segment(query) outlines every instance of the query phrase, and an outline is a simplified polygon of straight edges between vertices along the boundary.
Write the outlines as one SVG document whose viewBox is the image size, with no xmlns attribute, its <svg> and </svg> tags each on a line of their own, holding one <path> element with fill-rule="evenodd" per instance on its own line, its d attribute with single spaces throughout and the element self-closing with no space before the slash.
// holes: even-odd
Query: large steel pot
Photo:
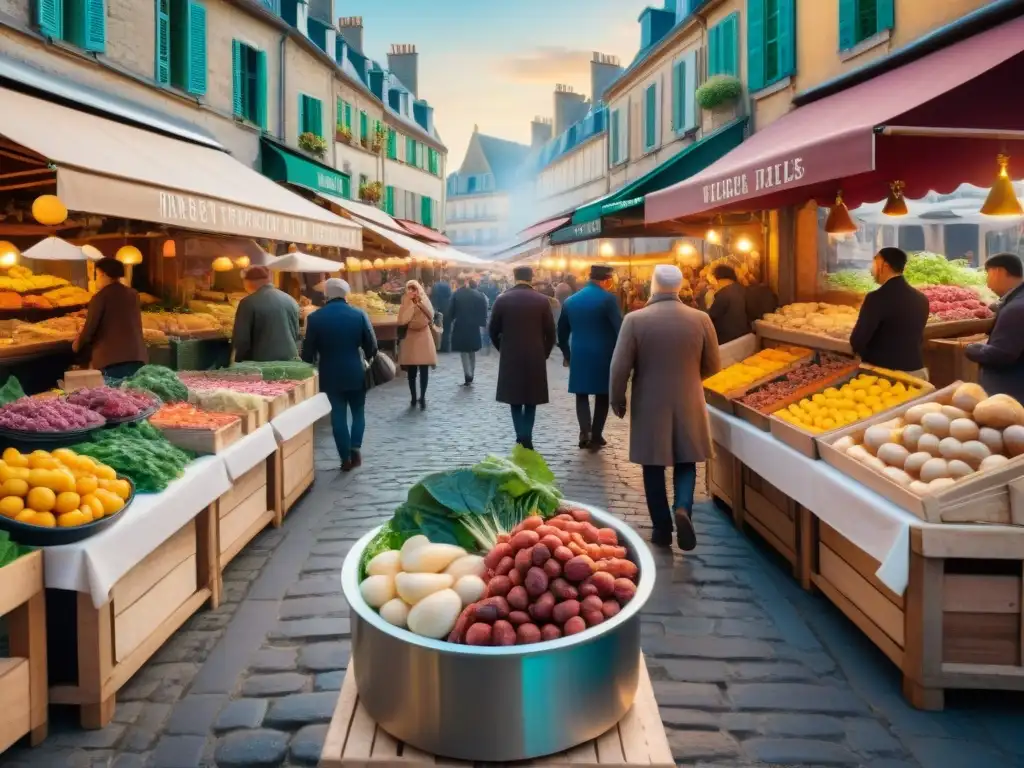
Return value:
<svg viewBox="0 0 1024 768">
<path fill-rule="evenodd" d="M 588 509 L 601 525 L 614 528 L 640 570 L 636 595 L 615 618 L 577 635 L 528 646 L 498 647 L 472 647 L 424 638 L 384 622 L 362 599 L 358 584 L 360 555 L 378 530 L 369 531 L 351 550 L 342 568 L 342 589 L 351 609 L 352 633 L 351 657 L 360 698 L 369 715 L 392 736 L 432 755 L 470 761 L 508 762 L 557 753 L 599 736 L 618 722 L 632 705 L 638 682 L 640 655 L 640 611 L 653 592 L 655 565 L 646 543 L 626 524 L 606 512 L 581 504 L 574 505 Z"/>
</svg>

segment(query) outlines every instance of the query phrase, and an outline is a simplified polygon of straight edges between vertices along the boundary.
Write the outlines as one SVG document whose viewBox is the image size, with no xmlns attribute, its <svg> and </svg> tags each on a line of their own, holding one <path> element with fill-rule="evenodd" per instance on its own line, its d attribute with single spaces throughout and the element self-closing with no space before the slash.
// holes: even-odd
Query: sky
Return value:
<svg viewBox="0 0 1024 768">
<path fill-rule="evenodd" d="M 530 123 L 535 116 L 551 116 L 555 84 L 571 84 L 576 92 L 590 95 L 590 62 L 594 51 L 618 56 L 626 66 L 636 54 L 640 42 L 639 14 L 651 0 L 473 0 L 335 0 L 335 17 L 363 16 L 365 54 L 384 63 L 391 44 L 415 44 L 419 55 L 419 96 L 434 105 L 436 127 L 449 150 L 448 169 L 455 170 L 461 164 L 475 124 L 482 133 L 530 144 Z"/>
</svg>

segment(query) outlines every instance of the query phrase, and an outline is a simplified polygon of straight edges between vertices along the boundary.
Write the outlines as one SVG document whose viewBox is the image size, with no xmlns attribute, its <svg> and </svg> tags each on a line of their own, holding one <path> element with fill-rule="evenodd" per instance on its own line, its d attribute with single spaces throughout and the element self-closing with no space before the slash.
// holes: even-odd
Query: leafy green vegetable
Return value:
<svg viewBox="0 0 1024 768">
<path fill-rule="evenodd" d="M 967 287 L 986 286 L 987 278 L 983 271 L 973 268 L 963 259 L 947 259 L 944 255 L 922 251 L 909 254 L 908 262 L 904 271 L 904 277 L 911 285 L 953 285 Z"/>
<path fill-rule="evenodd" d="M 163 437 L 162 433 L 146 421 L 136 424 L 128 424 L 94 433 L 91 440 L 71 447 L 75 452 L 89 456 L 110 466 L 119 474 L 130 478 L 138 492 L 158 492 L 164 490 L 169 483 L 183 474 L 185 466 L 194 459 L 195 455 L 173 445 Z"/>
<path fill-rule="evenodd" d="M 313 365 L 299 361 L 275 361 L 265 362 L 248 361 L 231 366 L 231 372 L 243 372 L 260 374 L 265 381 L 286 380 L 304 380 L 312 377 L 316 371 Z"/>
<path fill-rule="evenodd" d="M 877 284 L 868 271 L 854 270 L 842 270 L 837 272 L 826 274 L 826 285 L 833 290 L 849 291 L 854 293 L 865 294 L 877 288 Z"/>
<path fill-rule="evenodd" d="M 149 392 L 165 403 L 184 402 L 188 400 L 188 389 L 181 381 L 173 370 L 160 365 L 150 364 L 142 367 L 134 375 L 122 381 L 122 387 L 140 390 Z"/>
<path fill-rule="evenodd" d="M 365 568 L 367 563 L 377 555 L 383 552 L 400 549 L 409 536 L 404 536 L 402 532 L 396 529 L 393 521 L 388 521 L 365 548 L 360 565 L 359 581 L 366 578 Z"/>
<path fill-rule="evenodd" d="M 31 548 L 25 547 L 15 542 L 11 541 L 8 531 L 0 531 L 0 568 L 10 564 L 22 556 L 31 552 Z"/>
<path fill-rule="evenodd" d="M 3 387 L 0 387 L 0 405 L 5 405 L 25 396 L 24 392 L 17 377 L 13 376 L 9 376 Z"/>
</svg>

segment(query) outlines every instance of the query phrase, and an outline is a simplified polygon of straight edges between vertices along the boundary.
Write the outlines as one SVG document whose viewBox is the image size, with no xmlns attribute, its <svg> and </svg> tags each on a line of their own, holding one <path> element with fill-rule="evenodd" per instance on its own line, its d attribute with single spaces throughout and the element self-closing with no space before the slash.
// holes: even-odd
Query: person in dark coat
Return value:
<svg viewBox="0 0 1024 768">
<path fill-rule="evenodd" d="M 475 372 L 476 352 L 482 348 L 481 330 L 487 327 L 488 304 L 486 296 L 477 289 L 475 281 L 464 277 L 460 288 L 454 294 L 450 303 L 450 315 L 452 323 L 451 342 L 453 351 L 460 353 L 464 374 L 464 385 L 469 386 L 473 383 Z"/>
<path fill-rule="evenodd" d="M 581 289 L 566 299 L 558 323 L 558 345 L 569 368 L 569 393 L 576 395 L 576 411 L 580 429 L 579 447 L 599 449 L 606 445 L 603 432 L 609 409 L 609 380 L 611 360 L 622 318 L 616 297 L 613 293 L 613 269 L 605 265 L 593 265 L 590 270 L 590 281 Z M 594 396 L 593 419 L 591 415 L 590 395 Z"/>
<path fill-rule="evenodd" d="M 1006 394 L 1024 404 L 1024 265 L 1016 254 L 1004 253 L 989 258 L 985 264 L 988 287 L 1001 298 L 996 308 L 996 320 L 987 342 L 968 345 L 965 351 L 967 358 L 980 366 L 980 383 L 989 395 Z"/>
<path fill-rule="evenodd" d="M 775 312 L 779 305 L 778 298 L 769 286 L 758 283 L 746 287 L 746 306 L 748 323 L 752 328 L 754 322 L 761 319 L 767 314 Z"/>
<path fill-rule="evenodd" d="M 575 275 L 570 274 L 564 276 L 562 281 L 555 287 L 554 297 L 558 300 L 560 304 L 564 305 L 568 298 L 575 294 L 578 289 Z"/>
<path fill-rule="evenodd" d="M 872 275 L 880 287 L 866 295 L 850 338 L 852 350 L 866 363 L 888 369 L 910 373 L 920 378 L 927 378 L 923 355 L 924 333 L 929 313 L 928 298 L 908 284 L 903 275 L 908 255 L 901 249 L 894 247 L 884 247 L 875 255 L 872 266 Z"/>
<path fill-rule="evenodd" d="M 714 300 L 707 312 L 711 318 L 715 328 L 719 344 L 726 344 L 750 333 L 751 327 L 748 318 L 746 290 L 739 282 L 735 270 L 726 264 L 718 264 L 711 273 L 720 286 L 714 295 Z"/>
<path fill-rule="evenodd" d="M 435 282 L 431 289 L 430 296 L 430 302 L 433 307 L 434 311 L 442 314 L 442 325 L 443 331 L 440 352 L 446 352 L 451 350 L 451 331 L 450 306 L 452 295 L 452 289 L 450 283 L 445 277 Z"/>
<path fill-rule="evenodd" d="M 522 266 L 514 270 L 515 285 L 497 298 L 493 308 L 488 330 L 492 343 L 500 354 L 496 400 L 510 406 L 518 444 L 533 450 L 533 430 L 537 406 L 548 403 L 548 387 L 546 362 L 556 343 L 556 329 L 548 298 L 532 288 L 533 268 Z"/>
<path fill-rule="evenodd" d="M 331 278 L 323 285 L 327 304 L 310 315 L 302 351 L 302 360 L 318 366 L 321 387 L 331 403 L 331 425 L 343 472 L 347 472 L 361 465 L 361 447 L 365 430 L 365 404 L 366 392 L 364 360 L 371 361 L 378 351 L 377 341 L 368 316 L 363 310 L 350 306 L 346 299 L 350 289 L 347 282 L 339 278 Z M 348 422 L 348 412 L 351 411 L 351 429 Z"/>
<path fill-rule="evenodd" d="M 243 283 L 248 294 L 238 305 L 234 323 L 232 339 L 236 362 L 251 361 L 263 362 L 270 361 L 295 360 L 298 356 L 298 344 L 300 325 L 300 312 L 298 303 L 289 295 L 273 286 L 269 269 L 264 266 L 254 266 L 247 269 L 243 277 Z"/>
<path fill-rule="evenodd" d="M 140 303 L 138 293 L 121 282 L 125 274 L 124 264 L 112 258 L 103 258 L 96 263 L 96 281 L 99 289 L 89 302 L 84 326 L 72 346 L 74 352 L 87 351 L 90 356 L 90 367 L 101 371 L 105 377 L 112 379 L 125 378 L 132 375 L 148 361 L 148 355 L 143 334 Z"/>
</svg>

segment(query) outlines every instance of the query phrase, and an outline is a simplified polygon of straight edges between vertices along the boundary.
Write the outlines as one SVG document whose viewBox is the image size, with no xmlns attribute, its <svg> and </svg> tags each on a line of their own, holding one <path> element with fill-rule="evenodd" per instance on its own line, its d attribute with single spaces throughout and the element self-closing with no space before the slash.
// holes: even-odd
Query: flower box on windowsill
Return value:
<svg viewBox="0 0 1024 768">
<path fill-rule="evenodd" d="M 306 132 L 299 135 L 298 140 L 298 144 L 299 148 L 320 159 L 322 159 L 327 152 L 328 146 L 327 140 L 311 132 Z"/>
<path fill-rule="evenodd" d="M 706 111 L 714 111 L 734 106 L 740 99 L 742 95 L 743 87 L 738 78 L 727 75 L 716 75 L 709 78 L 696 92 L 696 99 L 699 106 Z"/>
<path fill-rule="evenodd" d="M 383 185 L 379 182 L 371 182 L 371 183 L 360 186 L 358 192 L 359 200 L 365 203 L 373 205 L 379 205 L 383 195 Z"/>
<path fill-rule="evenodd" d="M 337 142 L 345 144 L 352 144 L 353 140 L 351 131 L 342 127 L 338 127 L 336 130 L 335 138 Z"/>
</svg>

